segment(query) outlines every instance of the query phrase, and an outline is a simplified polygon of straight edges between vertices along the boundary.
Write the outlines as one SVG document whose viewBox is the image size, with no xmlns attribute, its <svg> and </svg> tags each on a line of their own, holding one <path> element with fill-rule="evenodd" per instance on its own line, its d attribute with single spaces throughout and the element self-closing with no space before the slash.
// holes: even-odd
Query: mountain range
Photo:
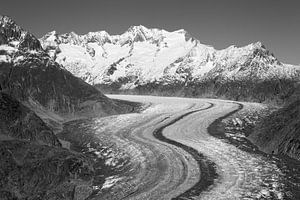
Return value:
<svg viewBox="0 0 300 200">
<path fill-rule="evenodd" d="M 69 149 L 58 135 L 64 122 L 80 118 L 96 117 L 133 112 L 140 104 L 110 99 L 101 92 L 148 94 L 183 96 L 203 96 L 256 101 L 282 101 L 294 99 L 295 103 L 274 113 L 261 124 L 264 129 L 259 129 L 251 139 L 269 153 L 282 151 L 291 157 L 299 159 L 299 99 L 299 82 L 300 72 L 299 67 L 282 63 L 260 42 L 241 47 L 231 46 L 223 50 L 217 50 L 210 46 L 201 43 L 183 30 L 171 32 L 157 29 L 149 29 L 143 26 L 132 26 L 123 35 L 110 35 L 103 31 L 89 33 L 85 35 L 78 35 L 74 32 L 60 35 L 53 31 L 39 39 L 15 23 L 10 17 L 0 15 L 0 187 L 0 199 L 84 199 L 91 195 L 91 185 L 95 171 L 93 160 L 80 153 Z"/>
<path fill-rule="evenodd" d="M 74 75 L 97 87 L 103 92 L 145 94 L 152 94 L 182 96 L 202 96 L 223 97 L 238 100 L 252 100 L 261 102 L 275 98 L 281 100 L 292 94 L 294 89 L 294 84 L 300 80 L 300 67 L 282 63 L 260 42 L 253 43 L 243 47 L 231 46 L 222 50 L 216 50 L 211 46 L 203 44 L 184 30 L 170 32 L 159 29 L 149 29 L 141 25 L 131 27 L 124 33 L 120 35 L 109 35 L 106 31 L 90 32 L 84 35 L 79 35 L 73 32 L 59 35 L 54 31 L 48 33 L 40 39 L 42 45 L 49 55 Z"/>
<path fill-rule="evenodd" d="M 111 100 L 93 87 L 83 81 L 79 78 L 75 77 L 63 67 L 52 59 L 42 47 L 38 39 L 28 32 L 24 30 L 19 26 L 9 17 L 4 16 L 0 18 L 0 25 L 1 29 L 0 36 L 0 60 L 1 64 L 0 75 L 0 88 L 7 93 L 29 106 L 39 110 L 43 109 L 63 116 L 76 117 L 77 114 L 81 116 L 85 114 L 97 113 L 97 115 L 105 115 L 119 113 L 126 110 L 125 105 L 119 105 L 118 102 Z"/>
</svg>

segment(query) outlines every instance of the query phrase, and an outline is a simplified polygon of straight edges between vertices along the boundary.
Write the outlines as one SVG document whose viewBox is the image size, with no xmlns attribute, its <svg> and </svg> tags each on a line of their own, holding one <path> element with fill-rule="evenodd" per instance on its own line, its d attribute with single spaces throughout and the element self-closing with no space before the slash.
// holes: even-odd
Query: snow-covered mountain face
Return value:
<svg viewBox="0 0 300 200">
<path fill-rule="evenodd" d="M 38 39 L 28 32 L 23 29 L 19 26 L 9 17 L 0 15 L 0 62 L 17 62 L 25 59 L 24 55 L 35 54 L 43 54 L 46 58 L 48 56 L 43 49 Z"/>
<path fill-rule="evenodd" d="M 40 40 L 45 50 L 59 63 L 76 76 L 81 78 L 87 82 L 94 85 L 107 86 L 112 86 L 116 89 L 121 90 L 136 89 L 150 84 L 171 85 L 177 84 L 185 85 L 198 83 L 202 83 L 208 80 L 212 80 L 220 82 L 237 81 L 261 81 L 277 79 L 298 79 L 300 73 L 297 67 L 283 64 L 259 42 L 242 47 L 231 46 L 223 50 L 217 50 L 210 46 L 201 44 L 200 41 L 192 37 L 185 30 L 180 30 L 172 32 L 156 29 L 149 29 L 143 26 L 134 26 L 129 28 L 126 32 L 120 35 L 109 35 L 106 31 L 92 32 L 85 35 L 78 35 L 73 32 L 65 34 L 59 35 L 54 31 L 47 34 Z"/>
</svg>

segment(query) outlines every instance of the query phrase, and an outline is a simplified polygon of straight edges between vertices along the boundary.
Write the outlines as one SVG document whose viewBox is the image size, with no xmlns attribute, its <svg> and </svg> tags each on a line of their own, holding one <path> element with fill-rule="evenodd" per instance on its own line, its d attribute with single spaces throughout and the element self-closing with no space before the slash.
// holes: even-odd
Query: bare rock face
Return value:
<svg viewBox="0 0 300 200">
<path fill-rule="evenodd" d="M 75 117 L 85 115 L 94 115 L 101 116 L 126 112 L 131 109 L 128 105 L 124 105 L 109 99 L 98 90 L 92 86 L 86 83 L 81 79 L 74 76 L 51 58 L 41 46 L 40 42 L 31 34 L 24 30 L 8 17 L 2 16 L 0 19 L 0 36 L 1 40 L 0 51 L 0 89 L 22 102 L 34 102 L 35 105 L 40 105 L 52 112 L 65 116 Z"/>
<path fill-rule="evenodd" d="M 90 160 L 81 154 L 73 153 L 66 149 L 61 148 L 61 144 L 50 128 L 31 110 L 7 94 L 0 93 L 0 190 L 0 200 L 5 199 L 9 200 L 16 199 L 74 199 L 75 195 L 78 199 L 89 196 L 91 192 L 91 181 L 93 180 L 94 170 Z M 78 191 L 83 191 L 81 195 L 77 194 Z"/>
<path fill-rule="evenodd" d="M 0 93 L 0 135 L 4 135 L 16 139 L 20 139 L 51 146 L 61 146 L 60 142 L 49 127 L 32 111 L 23 105 L 19 102 L 8 95 L 4 93 Z"/>
<path fill-rule="evenodd" d="M 248 138 L 262 150 L 268 153 L 271 153 L 285 155 L 295 159 L 300 160 L 300 100 L 297 100 L 289 105 L 273 113 L 261 122 L 253 133 Z"/>
<path fill-rule="evenodd" d="M 13 21 L 10 17 L 6 16 L 0 16 L 0 45 L 6 44 L 10 44 L 15 46 L 19 48 L 19 49 L 36 50 L 42 50 L 42 48 L 40 42 L 30 33 L 24 30 Z"/>
<path fill-rule="evenodd" d="M 8 63 L 3 65 L 1 76 L 2 78 L 0 84 L 3 90 L 21 101 L 29 101 L 30 99 L 37 102 L 49 110 L 63 115 L 66 114 L 74 114 L 77 112 L 84 112 L 93 111 L 105 115 L 118 112 L 113 102 L 103 95 L 93 87 L 89 85 L 62 68 L 57 64 L 53 62 L 50 58 L 41 60 L 38 56 L 30 56 L 29 58 L 22 62 L 15 64 Z"/>
<path fill-rule="evenodd" d="M 0 153 L 1 157 L 0 164 L 0 199 L 52 199 L 74 199 L 74 195 L 77 196 L 77 199 L 81 199 L 78 194 L 79 188 L 89 188 L 93 175 L 94 171 L 90 165 L 89 160 L 80 154 L 72 153 L 65 149 L 33 144 L 25 141 L 10 140 L 0 142 Z M 86 198 L 89 195 L 91 190 L 89 190 L 84 193 Z"/>
</svg>

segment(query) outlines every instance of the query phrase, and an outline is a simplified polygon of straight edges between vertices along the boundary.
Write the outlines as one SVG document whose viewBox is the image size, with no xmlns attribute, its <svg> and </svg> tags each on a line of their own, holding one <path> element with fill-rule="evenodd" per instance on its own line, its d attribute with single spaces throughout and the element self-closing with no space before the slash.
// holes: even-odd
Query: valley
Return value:
<svg viewBox="0 0 300 200">
<path fill-rule="evenodd" d="M 220 50 L 202 43 L 183 29 L 171 32 L 161 29 L 150 29 L 143 26 L 132 26 L 121 35 L 110 35 L 104 31 L 91 32 L 81 35 L 74 33 L 58 34 L 54 30 L 39 39 L 21 27 L 9 16 L 0 16 L 0 200 L 88 200 L 151 199 L 155 200 L 182 199 L 276 199 L 299 200 L 300 188 L 300 67 L 282 62 L 259 41 L 242 47 L 233 46 Z"/>
<path fill-rule="evenodd" d="M 96 189 L 90 199 L 256 199 L 297 199 L 300 178 L 299 163 L 294 163 L 293 167 L 285 169 L 282 158 L 265 155 L 248 142 L 244 141 L 238 141 L 232 142 L 222 137 L 222 133 L 210 126 L 215 120 L 229 113 L 238 111 L 239 105 L 235 102 L 211 99 L 194 99 L 162 97 L 119 95 L 112 95 L 108 97 L 146 103 L 152 105 L 140 113 L 114 116 L 94 119 L 95 122 L 91 129 L 98 138 L 108 135 L 114 138 L 114 143 L 123 154 L 128 158 L 128 162 L 115 162 L 116 164 L 109 167 L 116 171 L 105 174 L 105 179 L 108 185 L 101 189 L 95 185 Z M 260 109 L 256 104 L 242 103 Z M 288 179 L 292 172 L 295 179 Z M 118 161 L 118 155 L 113 157 Z M 72 138 L 76 138 L 73 134 Z"/>
</svg>

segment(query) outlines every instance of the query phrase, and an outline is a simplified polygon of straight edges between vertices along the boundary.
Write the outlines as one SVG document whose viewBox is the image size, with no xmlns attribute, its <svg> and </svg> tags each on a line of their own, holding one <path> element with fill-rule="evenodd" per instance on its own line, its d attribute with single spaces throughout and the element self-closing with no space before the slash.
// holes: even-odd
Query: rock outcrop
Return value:
<svg viewBox="0 0 300 200">
<path fill-rule="evenodd" d="M 267 117 L 258 124 L 256 128 L 253 132 L 248 138 L 262 150 L 268 153 L 285 155 L 295 159 L 300 160 L 300 100 L 296 100 L 296 101 L 274 112 Z"/>
<path fill-rule="evenodd" d="M 35 113 L 25 106 L 19 102 L 8 95 L 0 92 L 0 137 L 9 139 L 19 139 L 24 140 L 43 145 L 56 146 L 60 147 L 61 145 L 59 141 L 52 131 Z"/>
</svg>

